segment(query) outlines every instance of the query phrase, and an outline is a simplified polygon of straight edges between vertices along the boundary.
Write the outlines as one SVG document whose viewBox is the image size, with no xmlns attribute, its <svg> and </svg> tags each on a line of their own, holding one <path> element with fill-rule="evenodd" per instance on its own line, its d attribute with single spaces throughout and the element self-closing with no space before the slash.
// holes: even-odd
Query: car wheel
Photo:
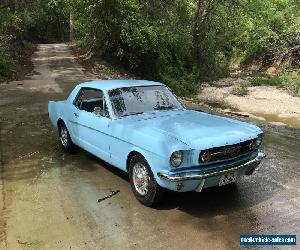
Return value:
<svg viewBox="0 0 300 250">
<path fill-rule="evenodd" d="M 149 166 L 149 165 L 145 159 L 142 155 L 134 155 L 130 161 L 129 170 L 129 174 L 131 186 L 134 194 L 137 199 L 144 205 L 148 206 L 152 206 L 158 203 L 162 198 L 164 193 L 164 189 L 158 185 Z"/>
<path fill-rule="evenodd" d="M 64 123 L 59 126 L 59 132 L 60 142 L 63 149 L 67 152 L 71 153 L 75 151 L 75 145 L 73 143 L 68 130 L 65 124 Z"/>
</svg>

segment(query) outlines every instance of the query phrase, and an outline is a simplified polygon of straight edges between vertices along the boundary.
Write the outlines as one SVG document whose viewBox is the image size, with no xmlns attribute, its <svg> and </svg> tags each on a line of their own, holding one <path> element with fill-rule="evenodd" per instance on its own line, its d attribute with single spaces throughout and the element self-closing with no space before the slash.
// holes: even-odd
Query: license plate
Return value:
<svg viewBox="0 0 300 250">
<path fill-rule="evenodd" d="M 223 186 L 236 181 L 237 176 L 236 172 L 231 172 L 233 173 L 227 173 L 223 175 L 220 176 L 219 185 L 219 186 Z"/>
</svg>

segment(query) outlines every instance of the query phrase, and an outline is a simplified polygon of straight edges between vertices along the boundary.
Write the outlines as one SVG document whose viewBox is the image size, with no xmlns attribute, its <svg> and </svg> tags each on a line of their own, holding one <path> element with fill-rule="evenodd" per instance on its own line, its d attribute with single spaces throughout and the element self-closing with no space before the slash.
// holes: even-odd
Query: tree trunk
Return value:
<svg viewBox="0 0 300 250">
<path fill-rule="evenodd" d="M 201 15 L 201 9 L 203 0 L 197 0 L 196 2 L 196 6 L 194 18 L 193 28 L 192 32 L 193 36 L 193 50 L 192 54 L 194 62 L 197 64 L 199 64 L 201 59 L 200 47 L 201 35 L 199 24 Z"/>
<path fill-rule="evenodd" d="M 70 13 L 70 40 L 71 42 L 74 38 L 74 16 L 72 10 Z"/>
</svg>

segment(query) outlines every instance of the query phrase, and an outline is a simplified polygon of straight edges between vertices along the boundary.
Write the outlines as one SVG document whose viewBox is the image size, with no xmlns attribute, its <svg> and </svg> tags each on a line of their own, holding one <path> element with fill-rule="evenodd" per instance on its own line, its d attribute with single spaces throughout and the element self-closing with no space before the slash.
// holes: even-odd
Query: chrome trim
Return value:
<svg viewBox="0 0 300 250">
<path fill-rule="evenodd" d="M 162 179 L 164 179 L 173 182 L 191 180 L 200 180 L 219 175 L 225 174 L 229 172 L 233 172 L 242 168 L 250 167 L 254 167 L 256 168 L 260 163 L 262 159 L 266 157 L 265 153 L 259 151 L 258 155 L 254 159 L 247 162 L 243 164 L 233 167 L 232 168 L 205 174 L 194 174 L 189 172 L 185 172 L 177 174 L 173 174 L 171 175 L 159 172 L 156 174 Z"/>
<path fill-rule="evenodd" d="M 133 171 L 132 176 L 133 182 L 135 189 L 139 194 L 143 196 L 147 195 L 147 194 L 149 190 L 149 181 L 150 179 L 149 174 L 145 165 L 141 163 L 137 162 L 133 167 Z"/>
<path fill-rule="evenodd" d="M 225 162 L 229 160 L 234 160 L 238 158 L 245 157 L 243 156 L 249 155 L 256 151 L 258 148 L 259 150 L 259 145 L 252 150 L 243 154 L 241 154 L 237 156 L 230 158 L 225 159 L 221 159 L 213 161 L 204 162 L 200 161 L 200 156 L 202 152 L 202 151 L 200 152 L 199 157 L 199 164 L 203 165 L 201 166 L 206 166 L 218 163 Z M 217 151 L 219 152 L 211 153 L 211 157 L 213 155 L 223 154 L 223 151 Z M 236 144 L 230 145 L 226 145 L 222 147 L 219 148 L 222 148 L 227 147 L 234 146 L 238 144 L 240 143 L 238 143 Z M 254 138 L 249 140 L 247 141 L 250 141 L 256 139 Z M 209 150 L 211 149 L 207 149 L 205 150 Z M 246 142 L 245 140 L 244 142 Z M 241 143 L 243 143 L 242 141 Z M 203 151 L 205 151 L 204 149 Z"/>
<path fill-rule="evenodd" d="M 232 160 L 236 160 L 236 159 L 244 157 L 244 156 L 253 154 L 257 148 L 251 151 L 237 156 L 232 158 L 219 160 L 203 163 L 204 162 L 200 162 L 198 163 L 202 165 L 200 166 L 206 167 L 214 164 L 219 163 L 225 162 L 229 160 L 231 161 Z M 215 153 L 211 155 L 217 154 Z M 217 153 L 219 153 L 218 151 Z"/>
<path fill-rule="evenodd" d="M 196 189 L 195 191 L 197 192 L 201 192 L 206 180 L 207 179 L 202 179 L 200 183 Z"/>
</svg>

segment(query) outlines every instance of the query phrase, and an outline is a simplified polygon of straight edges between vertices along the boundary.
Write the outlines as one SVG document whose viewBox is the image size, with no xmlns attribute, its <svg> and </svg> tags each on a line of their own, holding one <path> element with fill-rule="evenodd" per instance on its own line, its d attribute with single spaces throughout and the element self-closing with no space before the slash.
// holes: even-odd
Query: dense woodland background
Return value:
<svg viewBox="0 0 300 250">
<path fill-rule="evenodd" d="M 253 84 L 265 83 L 279 85 L 286 85 L 294 92 L 300 94 L 300 79 L 299 75 L 300 61 L 300 0 L 155 0 L 0 0 L 0 76 L 8 77 L 15 74 L 18 61 L 18 53 L 26 48 L 26 43 L 44 43 L 74 41 L 83 49 L 98 55 L 108 55 L 116 59 L 130 70 L 145 78 L 165 82 L 181 95 L 194 94 L 201 82 L 228 76 L 230 72 L 239 71 L 246 72 L 253 69 L 269 73 L 273 78 L 257 78 L 253 80 Z"/>
</svg>

